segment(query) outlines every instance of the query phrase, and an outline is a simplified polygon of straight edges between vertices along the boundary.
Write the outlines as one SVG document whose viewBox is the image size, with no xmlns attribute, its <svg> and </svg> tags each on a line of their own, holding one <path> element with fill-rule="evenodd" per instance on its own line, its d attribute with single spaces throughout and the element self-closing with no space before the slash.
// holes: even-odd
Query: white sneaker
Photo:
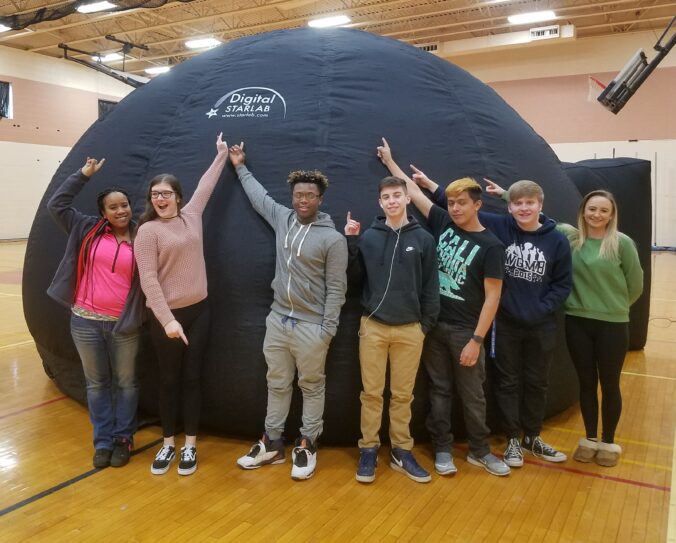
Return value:
<svg viewBox="0 0 676 543">
<path fill-rule="evenodd" d="M 280 464 L 285 462 L 285 455 L 283 439 L 270 440 L 266 432 L 262 438 L 251 447 L 248 453 L 237 460 L 237 464 L 244 469 L 256 469 L 268 464 Z"/>
<path fill-rule="evenodd" d="M 316 468 L 317 454 L 317 450 L 310 438 L 303 436 L 296 441 L 296 445 L 292 451 L 292 456 L 293 464 L 291 472 L 292 479 L 297 480 L 303 480 L 311 478 L 314 474 Z"/>
</svg>

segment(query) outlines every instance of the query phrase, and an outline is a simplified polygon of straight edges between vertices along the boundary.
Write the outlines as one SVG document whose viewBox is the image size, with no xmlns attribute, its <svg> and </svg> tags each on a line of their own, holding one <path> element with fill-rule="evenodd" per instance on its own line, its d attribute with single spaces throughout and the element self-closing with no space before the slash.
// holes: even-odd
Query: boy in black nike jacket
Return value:
<svg viewBox="0 0 676 543">
<path fill-rule="evenodd" d="M 410 434 L 411 402 L 425 334 L 435 326 L 439 310 L 439 288 L 434 238 L 406 213 L 406 206 L 410 201 L 404 180 L 387 176 L 379 185 L 379 202 L 386 216 L 376 218 L 371 227 L 359 238 L 360 224 L 348 215 L 345 231 L 348 241 L 350 275 L 365 274 L 362 301 L 364 312 L 360 328 L 360 359 L 363 388 L 361 395 L 361 420 L 360 461 L 356 477 L 359 482 L 372 482 L 375 478 L 383 404 L 383 394 L 388 358 L 390 362 L 390 437 L 392 448 L 390 466 L 418 482 L 431 481 L 430 474 L 417 463 L 412 453 L 413 441 Z"/>
</svg>

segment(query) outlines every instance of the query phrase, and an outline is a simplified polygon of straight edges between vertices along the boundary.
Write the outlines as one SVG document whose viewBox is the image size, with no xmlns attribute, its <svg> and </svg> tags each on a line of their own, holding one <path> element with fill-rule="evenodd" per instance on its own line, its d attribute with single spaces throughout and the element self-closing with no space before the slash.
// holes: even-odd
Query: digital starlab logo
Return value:
<svg viewBox="0 0 676 543">
<path fill-rule="evenodd" d="M 232 118 L 268 118 L 274 115 L 281 115 L 285 120 L 287 107 L 284 97 L 274 89 L 263 87 L 244 87 L 232 91 L 222 96 L 206 114 L 209 119 L 213 117 Z"/>
</svg>

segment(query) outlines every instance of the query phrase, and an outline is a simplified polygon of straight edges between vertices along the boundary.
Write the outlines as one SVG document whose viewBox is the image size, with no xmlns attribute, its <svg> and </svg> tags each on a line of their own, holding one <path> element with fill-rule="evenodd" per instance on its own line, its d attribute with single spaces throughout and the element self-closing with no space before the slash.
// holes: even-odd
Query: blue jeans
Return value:
<svg viewBox="0 0 676 543">
<path fill-rule="evenodd" d="M 71 315 L 71 333 L 82 362 L 85 377 L 88 406 L 94 433 L 94 448 L 112 450 L 114 438 L 125 438 L 131 440 L 136 429 L 136 415 L 139 392 L 139 387 L 136 372 L 136 357 L 138 352 L 140 335 L 138 333 L 122 335 L 113 333 L 115 322 L 98 321 Z"/>
</svg>

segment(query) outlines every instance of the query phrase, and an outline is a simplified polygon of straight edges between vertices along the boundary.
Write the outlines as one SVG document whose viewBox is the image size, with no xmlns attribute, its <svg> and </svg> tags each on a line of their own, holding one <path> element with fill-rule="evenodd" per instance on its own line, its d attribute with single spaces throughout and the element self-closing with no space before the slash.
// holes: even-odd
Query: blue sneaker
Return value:
<svg viewBox="0 0 676 543">
<path fill-rule="evenodd" d="M 364 483 L 372 483 L 375 479 L 375 475 L 378 459 L 377 455 L 378 451 L 378 447 L 374 447 L 370 448 L 360 448 L 360 455 L 358 467 L 356 475 L 356 481 Z"/>
<path fill-rule="evenodd" d="M 393 448 L 390 457 L 390 467 L 395 470 L 403 473 L 416 482 L 425 483 L 431 481 L 431 475 L 423 468 L 418 464 L 411 451 L 398 448 Z"/>
<path fill-rule="evenodd" d="M 491 453 L 489 453 L 482 457 L 478 457 L 469 452 L 467 458 L 468 463 L 477 466 L 482 467 L 492 475 L 501 476 L 505 476 L 509 475 L 511 471 L 509 466 L 504 462 Z"/>
<path fill-rule="evenodd" d="M 435 453 L 435 471 L 440 475 L 447 475 L 452 476 L 457 473 L 457 469 L 454 463 L 452 455 L 450 452 L 445 452 L 441 451 Z"/>
</svg>

